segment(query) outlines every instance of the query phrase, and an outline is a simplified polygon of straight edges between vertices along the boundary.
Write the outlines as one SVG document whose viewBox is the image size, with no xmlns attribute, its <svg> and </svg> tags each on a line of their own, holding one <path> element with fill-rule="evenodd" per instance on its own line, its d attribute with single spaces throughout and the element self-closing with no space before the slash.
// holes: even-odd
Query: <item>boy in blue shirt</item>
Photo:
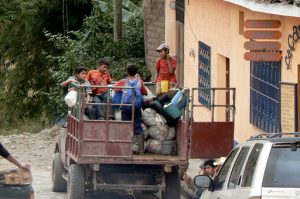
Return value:
<svg viewBox="0 0 300 199">
<path fill-rule="evenodd" d="M 141 107 L 143 103 L 142 95 L 147 95 L 147 90 L 143 82 L 137 74 L 137 70 L 138 70 L 137 66 L 134 64 L 129 64 L 127 67 L 127 71 L 128 77 L 125 79 L 123 79 L 114 84 L 114 86 L 126 86 L 137 87 L 135 88 L 140 90 L 139 91 L 135 93 L 135 98 L 130 98 L 133 99 L 129 102 L 124 103 L 128 104 L 128 103 L 132 104 L 132 100 L 134 99 L 136 103 L 140 100 L 142 101 L 138 104 L 135 104 L 134 115 L 134 131 L 133 142 L 135 142 L 135 138 L 137 140 L 138 150 L 133 149 L 133 151 L 143 155 L 144 151 L 144 139 L 143 130 L 141 126 L 142 120 L 142 114 Z M 122 120 L 126 121 L 130 121 L 132 118 L 132 113 L 131 106 L 124 106 L 120 108 L 122 109 L 121 116 Z M 133 92 L 137 90 L 133 89 L 123 89 L 122 91 L 123 93 L 122 99 L 123 101 L 125 99 L 129 92 Z M 121 89 L 115 89 L 116 93 L 121 91 Z M 139 93 L 139 97 L 137 93 Z M 124 101 L 121 102 L 123 103 L 125 102 Z"/>
</svg>

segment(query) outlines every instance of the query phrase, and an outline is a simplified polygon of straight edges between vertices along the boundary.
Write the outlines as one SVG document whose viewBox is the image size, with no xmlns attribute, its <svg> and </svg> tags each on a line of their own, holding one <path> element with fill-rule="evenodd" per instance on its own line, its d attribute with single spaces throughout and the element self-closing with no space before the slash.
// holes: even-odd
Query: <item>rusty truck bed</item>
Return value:
<svg viewBox="0 0 300 199">
<path fill-rule="evenodd" d="M 68 121 L 68 128 L 67 145 L 66 147 L 68 155 L 76 162 L 80 164 L 150 164 L 157 165 L 157 164 L 170 166 L 175 165 L 186 165 L 188 161 L 188 154 L 189 138 L 187 125 L 188 121 L 183 120 L 179 120 L 176 129 L 177 150 L 177 154 L 173 156 L 169 155 L 150 154 L 146 153 L 142 155 L 134 155 L 132 152 L 132 137 L 133 121 L 107 120 L 80 120 L 69 114 Z"/>
</svg>

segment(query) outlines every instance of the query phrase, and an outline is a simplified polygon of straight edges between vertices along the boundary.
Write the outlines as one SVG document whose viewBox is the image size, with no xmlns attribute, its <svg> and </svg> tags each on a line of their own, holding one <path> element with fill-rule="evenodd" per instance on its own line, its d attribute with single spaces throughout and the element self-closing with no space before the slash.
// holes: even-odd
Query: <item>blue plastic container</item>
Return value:
<svg viewBox="0 0 300 199">
<path fill-rule="evenodd" d="M 168 114 L 169 115 L 174 119 L 176 119 L 182 115 L 183 115 L 183 110 L 179 109 L 174 105 L 172 103 L 168 103 L 170 104 L 164 106 L 164 109 Z"/>
<path fill-rule="evenodd" d="M 184 92 L 180 91 L 179 90 L 173 98 L 172 98 L 171 102 L 174 106 L 180 110 L 186 107 L 188 103 L 188 97 Z"/>
</svg>

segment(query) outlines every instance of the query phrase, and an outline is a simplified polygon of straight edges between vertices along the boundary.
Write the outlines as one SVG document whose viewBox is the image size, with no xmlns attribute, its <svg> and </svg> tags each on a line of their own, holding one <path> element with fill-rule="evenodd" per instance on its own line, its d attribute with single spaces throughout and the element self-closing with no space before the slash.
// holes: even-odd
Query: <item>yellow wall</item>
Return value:
<svg viewBox="0 0 300 199">
<path fill-rule="evenodd" d="M 175 55 L 176 51 L 176 34 L 174 34 L 176 32 L 176 9 L 171 7 L 171 3 L 175 1 L 172 0 L 166 0 L 165 3 L 165 18 L 168 23 L 165 23 L 165 39 L 170 48 L 170 53 L 171 55 Z M 169 34 L 172 33 L 174 33 L 173 34 Z"/>
<path fill-rule="evenodd" d="M 211 83 L 212 87 L 217 87 L 224 84 L 224 78 L 221 74 L 225 56 L 230 59 L 230 87 L 236 88 L 236 104 L 235 127 L 235 138 L 239 141 L 243 141 L 247 139 L 251 136 L 263 132 L 258 129 L 249 123 L 250 109 L 250 63 L 243 58 L 243 54 L 247 51 L 244 48 L 244 43 L 246 40 L 242 34 L 239 34 L 239 12 L 244 11 L 244 20 L 251 19 L 280 19 L 282 24 L 279 30 L 283 33 L 280 42 L 282 44 L 283 58 L 286 54 L 287 44 L 287 38 L 288 34 L 292 33 L 292 26 L 297 24 L 300 25 L 300 18 L 285 17 L 253 12 L 233 4 L 223 2 L 223 0 L 188 0 L 185 6 L 185 37 L 184 74 L 185 86 L 191 88 L 197 87 L 198 83 L 198 43 L 200 40 L 211 47 Z M 297 82 L 297 65 L 300 64 L 300 40 L 296 45 L 296 49 L 293 53 L 292 69 L 287 71 L 284 60 L 282 63 L 282 81 L 293 82 Z M 196 120 L 206 121 L 210 121 L 211 117 L 211 112 L 204 108 L 195 112 L 194 116 Z M 221 119 L 224 117 L 218 115 L 220 111 L 216 111 L 216 119 Z M 195 50 L 195 57 L 191 56 L 189 52 Z M 167 31 L 166 35 L 174 35 L 174 32 Z M 166 18 L 166 26 L 170 19 Z M 195 96 L 195 101 L 197 101 L 197 96 Z M 170 38 L 170 36 L 165 37 Z"/>
</svg>

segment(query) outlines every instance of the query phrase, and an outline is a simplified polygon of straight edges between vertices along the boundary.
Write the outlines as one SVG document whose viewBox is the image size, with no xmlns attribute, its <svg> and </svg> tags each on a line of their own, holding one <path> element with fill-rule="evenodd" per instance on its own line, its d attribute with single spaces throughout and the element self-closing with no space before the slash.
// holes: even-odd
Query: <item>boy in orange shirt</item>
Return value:
<svg viewBox="0 0 300 199">
<path fill-rule="evenodd" d="M 89 81 L 91 85 L 98 86 L 107 86 L 112 80 L 108 70 L 109 66 L 109 62 L 108 61 L 104 59 L 100 59 L 98 62 L 98 70 L 90 70 L 87 76 L 87 80 Z M 94 103 L 106 103 L 107 101 L 111 102 L 111 97 L 108 92 L 108 88 L 92 88 L 92 92 L 93 100 Z M 98 119 L 102 120 L 105 119 L 106 115 L 106 105 L 95 105 L 95 118 L 91 118 L 94 119 Z M 109 119 L 110 118 L 114 118 L 114 111 L 112 107 L 110 107 Z M 90 114 L 94 110 L 89 110 Z M 89 109 L 90 109 L 94 107 L 89 107 Z"/>
<path fill-rule="evenodd" d="M 156 61 L 156 66 L 157 76 L 155 80 L 156 82 L 156 95 L 159 96 L 162 94 L 161 91 L 161 81 L 163 80 L 167 80 L 169 84 L 168 88 L 173 88 L 175 85 L 177 81 L 176 80 L 175 69 L 176 71 L 176 60 L 169 55 L 169 51 L 170 49 L 168 45 L 163 43 L 155 50 L 160 53 L 159 54 L 160 58 Z"/>
</svg>

